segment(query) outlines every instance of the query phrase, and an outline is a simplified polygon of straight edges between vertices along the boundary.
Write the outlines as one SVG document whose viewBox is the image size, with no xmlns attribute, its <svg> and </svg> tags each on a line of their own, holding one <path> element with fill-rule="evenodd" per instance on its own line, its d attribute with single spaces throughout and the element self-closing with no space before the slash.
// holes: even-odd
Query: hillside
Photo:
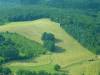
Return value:
<svg viewBox="0 0 100 75">
<path fill-rule="evenodd" d="M 3 57 L 5 61 L 4 61 L 5 63 L 8 59 L 8 61 L 14 60 L 18 60 L 19 58 L 19 60 L 24 59 L 30 59 L 28 58 L 39 56 L 39 55 L 44 53 L 46 50 L 42 45 L 36 42 L 26 38 L 25 37 L 20 35 L 16 33 L 4 32 L 6 33 L 0 33 L 0 56 Z"/>
<path fill-rule="evenodd" d="M 19 69 L 22 69 L 24 66 L 26 70 L 27 69 L 35 70 L 31 67 L 37 67 L 36 71 L 37 70 L 42 69 L 47 70 L 50 72 L 53 70 L 52 67 L 54 64 L 58 64 L 61 65 L 62 69 L 67 67 L 68 66 L 73 64 L 76 65 L 81 63 L 82 61 L 83 63 L 91 59 L 94 59 L 95 57 L 95 55 L 89 51 L 89 50 L 85 48 L 72 37 L 61 28 L 59 23 L 54 22 L 49 19 L 38 19 L 40 20 L 31 21 L 19 22 L 15 22 L 9 23 L 3 26 L 0 26 L 0 32 L 4 32 L 8 31 L 13 33 L 15 32 L 29 39 L 37 42 L 42 44 L 41 37 L 44 32 L 48 32 L 53 33 L 58 40 L 60 40 L 57 44 L 57 45 L 62 51 L 62 49 L 65 51 L 58 53 L 52 53 L 44 55 L 42 55 L 42 56 L 35 59 L 36 60 L 32 60 L 28 63 L 29 62 L 24 62 L 24 63 L 20 61 L 11 62 L 7 64 L 5 65 L 9 67 L 14 71 L 15 71 Z M 42 68 L 40 66 L 42 65 L 43 65 L 45 66 L 41 66 L 45 68 Z M 32 62 L 34 61 L 37 61 L 37 63 Z M 47 66 L 49 68 L 47 69 L 46 68 Z"/>
</svg>

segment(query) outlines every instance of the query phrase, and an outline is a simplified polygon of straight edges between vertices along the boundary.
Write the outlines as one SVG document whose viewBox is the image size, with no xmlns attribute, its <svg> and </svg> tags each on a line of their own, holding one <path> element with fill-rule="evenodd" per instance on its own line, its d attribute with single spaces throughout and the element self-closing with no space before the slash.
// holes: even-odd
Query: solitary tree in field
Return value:
<svg viewBox="0 0 100 75">
<path fill-rule="evenodd" d="M 44 32 L 42 36 L 42 40 L 49 40 L 54 41 L 55 39 L 55 38 L 54 34 L 50 33 Z"/>
<path fill-rule="evenodd" d="M 41 39 L 42 39 L 44 47 L 51 51 L 54 51 L 55 49 L 55 36 L 51 33 L 44 32 Z"/>
</svg>

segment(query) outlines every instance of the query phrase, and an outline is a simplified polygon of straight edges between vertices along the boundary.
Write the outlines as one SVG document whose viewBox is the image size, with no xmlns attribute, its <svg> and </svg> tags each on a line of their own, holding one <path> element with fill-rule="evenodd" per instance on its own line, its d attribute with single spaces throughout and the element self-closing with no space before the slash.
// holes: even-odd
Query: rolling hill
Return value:
<svg viewBox="0 0 100 75">
<path fill-rule="evenodd" d="M 16 61 L 8 63 L 5 65 L 11 68 L 15 71 L 20 68 L 20 69 L 24 67 L 25 69 L 29 69 L 33 70 L 33 66 L 35 69 L 35 70 L 39 70 L 42 69 L 50 71 L 50 72 L 53 71 L 53 67 L 52 66 L 56 64 L 62 65 L 61 66 L 61 68 L 65 70 L 69 70 L 73 72 L 75 72 L 75 69 L 80 70 L 82 66 L 83 67 L 84 67 L 84 64 L 88 69 L 87 65 L 89 64 L 90 66 L 89 61 L 87 60 L 95 59 L 95 54 L 91 53 L 88 49 L 85 48 L 79 43 L 71 36 L 67 33 L 61 28 L 59 23 L 54 22 L 49 19 L 44 19 L 46 18 L 42 19 L 41 19 L 33 21 L 18 22 L 14 22 L 6 24 L 7 25 L 0 26 L 0 32 L 4 32 L 8 31 L 13 33 L 15 32 L 31 40 L 33 40 L 37 42 L 42 44 L 41 37 L 44 32 L 48 32 L 53 33 L 58 40 L 60 40 L 57 44 L 57 45 L 61 50 L 64 49 L 64 51 L 59 53 L 52 53 L 44 55 L 41 56 L 36 58 L 35 60 L 31 60 L 30 62 L 24 62 L 24 63 L 20 61 Z M 78 73 L 71 74 L 75 75 L 79 75 L 81 74 L 77 70 L 76 72 Z M 100 63 L 99 61 L 95 61 L 97 64 L 96 65 Z M 99 70 L 100 69 L 99 67 L 95 67 Z M 75 67 L 73 68 L 71 70 L 71 67 Z M 84 71 L 82 68 L 82 72 L 84 72 Z M 32 61 L 37 61 L 35 62 Z M 88 75 L 88 73 L 86 74 Z"/>
</svg>

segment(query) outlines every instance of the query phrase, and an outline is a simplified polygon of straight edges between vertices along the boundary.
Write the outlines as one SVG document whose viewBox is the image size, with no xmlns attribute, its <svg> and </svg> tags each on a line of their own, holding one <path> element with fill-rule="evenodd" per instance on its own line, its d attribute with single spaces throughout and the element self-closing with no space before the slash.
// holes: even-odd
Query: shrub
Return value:
<svg viewBox="0 0 100 75">
<path fill-rule="evenodd" d="M 4 61 L 5 63 L 5 59 L 2 57 L 0 57 L 0 66 Z"/>
<path fill-rule="evenodd" d="M 54 68 L 57 72 L 58 71 L 61 69 L 61 66 L 57 64 L 54 66 Z"/>
<path fill-rule="evenodd" d="M 0 73 L 3 75 L 11 75 L 12 73 L 12 71 L 7 67 L 0 67 Z"/>
</svg>

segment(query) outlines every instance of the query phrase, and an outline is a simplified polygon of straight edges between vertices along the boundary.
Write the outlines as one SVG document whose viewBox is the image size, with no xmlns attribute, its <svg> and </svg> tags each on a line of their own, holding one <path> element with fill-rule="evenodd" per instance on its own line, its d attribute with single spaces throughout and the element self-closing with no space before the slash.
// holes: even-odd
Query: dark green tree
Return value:
<svg viewBox="0 0 100 75">
<path fill-rule="evenodd" d="M 4 45 L 3 44 L 5 40 L 5 39 L 1 34 L 0 37 L 0 45 Z"/>
<path fill-rule="evenodd" d="M 12 73 L 12 72 L 9 68 L 5 67 L 1 67 L 0 65 L 0 73 L 3 75 L 11 75 Z"/>
<path fill-rule="evenodd" d="M 55 37 L 52 33 L 48 33 L 44 32 L 41 39 L 42 39 L 44 47 L 51 51 L 54 51 L 55 49 Z"/>
<path fill-rule="evenodd" d="M 51 33 L 44 32 L 42 36 L 42 40 L 48 40 L 55 41 L 55 36 Z"/>
<path fill-rule="evenodd" d="M 56 64 L 54 67 L 55 70 L 58 71 L 62 68 L 61 67 L 59 64 Z"/>
<path fill-rule="evenodd" d="M 1 47 L 0 45 L 0 56 L 5 58 L 6 60 L 10 60 L 18 58 L 19 53 L 17 49 L 16 48 L 16 47 L 14 43 L 11 39 L 4 40 L 3 36 L 2 38 L 0 39 L 4 41 L 2 41 L 3 43 Z"/>
</svg>

